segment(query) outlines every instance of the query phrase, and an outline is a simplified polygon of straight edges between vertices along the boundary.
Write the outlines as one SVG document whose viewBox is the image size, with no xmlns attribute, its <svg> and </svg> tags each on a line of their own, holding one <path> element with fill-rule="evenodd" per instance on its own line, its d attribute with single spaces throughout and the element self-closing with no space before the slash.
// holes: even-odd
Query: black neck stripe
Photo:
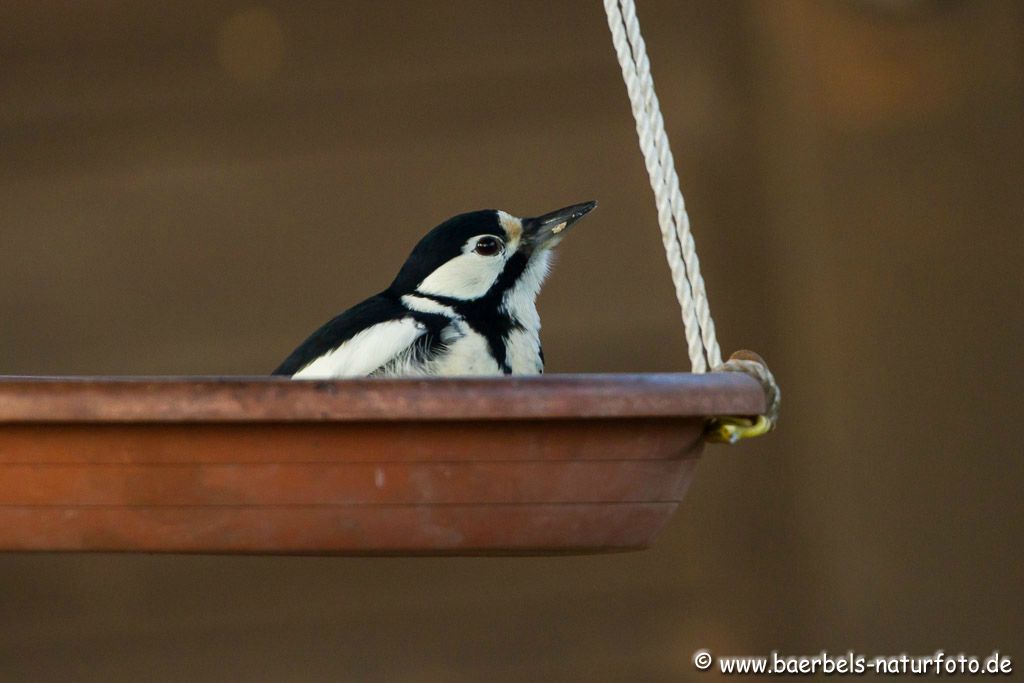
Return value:
<svg viewBox="0 0 1024 683">
<path fill-rule="evenodd" d="M 437 303 L 451 308 L 466 321 L 467 325 L 486 338 L 489 349 L 499 366 L 505 374 L 511 374 L 511 368 L 507 359 L 506 340 L 511 330 L 522 329 L 521 323 L 503 310 L 501 304 L 505 293 L 512 288 L 525 270 L 529 257 L 522 253 L 517 253 L 510 258 L 502 272 L 485 295 L 477 299 L 467 301 L 439 295 L 416 292 L 415 296 L 421 296 Z"/>
</svg>

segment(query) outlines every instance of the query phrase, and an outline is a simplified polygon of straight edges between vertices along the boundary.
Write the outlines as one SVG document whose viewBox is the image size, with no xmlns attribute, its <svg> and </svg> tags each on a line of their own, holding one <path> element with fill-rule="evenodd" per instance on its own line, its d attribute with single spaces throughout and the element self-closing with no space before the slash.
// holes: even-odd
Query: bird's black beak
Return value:
<svg viewBox="0 0 1024 683">
<path fill-rule="evenodd" d="M 536 248 L 553 247 L 558 243 L 569 228 L 597 206 L 597 201 L 591 201 L 566 207 L 534 218 L 523 218 L 524 237 Z"/>
</svg>

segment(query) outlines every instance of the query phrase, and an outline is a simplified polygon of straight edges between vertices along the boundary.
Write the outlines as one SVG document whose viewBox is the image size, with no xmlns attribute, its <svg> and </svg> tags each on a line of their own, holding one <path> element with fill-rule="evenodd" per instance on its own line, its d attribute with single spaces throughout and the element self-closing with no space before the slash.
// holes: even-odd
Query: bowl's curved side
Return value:
<svg viewBox="0 0 1024 683">
<path fill-rule="evenodd" d="M 719 412 L 756 413 L 764 403 L 759 387 L 750 378 L 682 375 L 603 375 L 513 379 L 304 383 L 275 380 L 206 379 L 202 380 L 0 379 L 0 550 L 354 554 L 479 554 L 592 552 L 638 549 L 649 545 L 683 498 L 695 472 L 706 418 Z"/>
<path fill-rule="evenodd" d="M 690 418 L 543 420 L 396 423 L 144 424 L 0 425 L 0 550 L 192 552 L 197 553 L 426 554 L 555 553 L 628 550 L 647 547 L 671 515 L 692 480 L 701 445 L 702 420 Z"/>
</svg>

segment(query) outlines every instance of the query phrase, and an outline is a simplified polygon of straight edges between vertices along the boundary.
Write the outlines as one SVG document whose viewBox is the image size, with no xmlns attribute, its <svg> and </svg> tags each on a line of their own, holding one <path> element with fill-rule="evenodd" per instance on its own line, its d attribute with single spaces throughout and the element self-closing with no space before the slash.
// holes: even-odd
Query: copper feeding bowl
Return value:
<svg viewBox="0 0 1024 683">
<path fill-rule="evenodd" d="M 739 373 L 681 374 L 553 375 L 520 378 L 297 381 L 275 378 L 0 378 L 0 550 L 383 555 L 583 553 L 642 549 L 650 545 L 684 497 L 703 449 L 703 426 L 711 415 L 756 415 L 764 411 L 764 393 L 756 381 Z"/>
</svg>

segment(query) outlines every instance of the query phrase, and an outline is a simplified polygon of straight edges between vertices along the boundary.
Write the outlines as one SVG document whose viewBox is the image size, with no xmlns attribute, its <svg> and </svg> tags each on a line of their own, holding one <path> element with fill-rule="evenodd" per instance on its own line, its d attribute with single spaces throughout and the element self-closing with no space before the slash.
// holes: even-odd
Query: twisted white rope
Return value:
<svg viewBox="0 0 1024 683">
<path fill-rule="evenodd" d="M 721 365 L 722 360 L 693 238 L 672 154 L 654 87 L 644 41 L 641 34 L 633 0 L 604 0 L 609 25 L 631 104 L 640 145 L 656 202 L 663 242 L 683 320 L 692 372 L 701 373 Z"/>
</svg>

